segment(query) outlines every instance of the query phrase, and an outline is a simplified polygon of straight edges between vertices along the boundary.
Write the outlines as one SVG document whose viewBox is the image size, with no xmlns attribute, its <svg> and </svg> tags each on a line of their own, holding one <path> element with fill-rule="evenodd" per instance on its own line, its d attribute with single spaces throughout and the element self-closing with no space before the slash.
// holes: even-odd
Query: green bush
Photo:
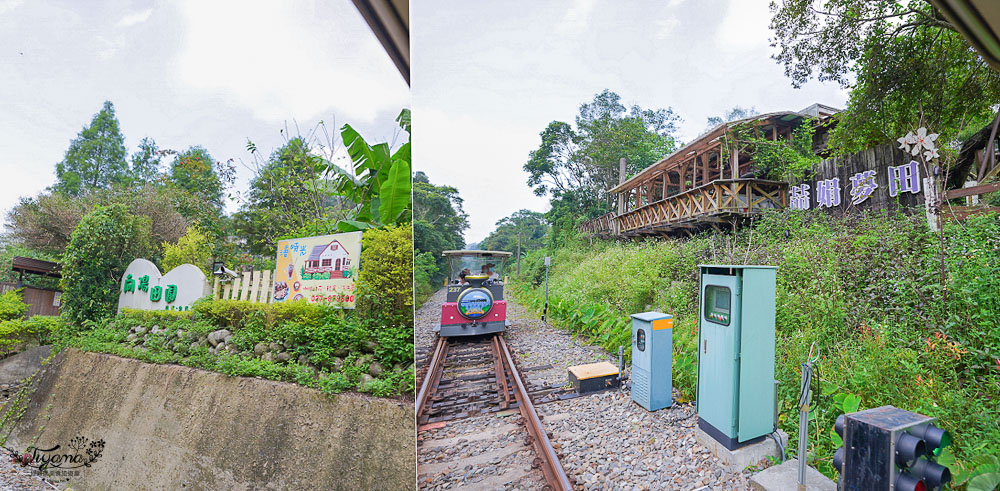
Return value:
<svg viewBox="0 0 1000 491">
<path fill-rule="evenodd" d="M 412 228 L 408 224 L 400 226 L 390 226 L 383 229 L 364 230 L 361 258 L 361 270 L 357 284 L 357 314 L 364 318 L 380 319 L 385 326 L 409 326 L 412 331 L 413 319 L 413 253 Z"/>
<path fill-rule="evenodd" d="M 414 304 L 417 309 L 431 295 L 437 290 L 439 285 L 435 285 L 434 278 L 438 275 L 439 269 L 433 253 L 429 252 L 418 253 L 414 250 L 414 268 L 413 272 L 414 296 Z"/>
<path fill-rule="evenodd" d="M 7 291 L 0 295 L 0 321 L 5 321 L 25 318 L 24 317 L 27 311 L 27 306 L 22 299 L 21 289 Z"/>
<path fill-rule="evenodd" d="M 211 274 L 212 246 L 211 241 L 207 235 L 195 225 L 191 225 L 187 230 L 185 234 L 175 243 L 164 242 L 162 246 L 163 250 L 162 269 L 165 273 L 183 264 L 192 264 L 200 268 L 207 276 Z"/>
<path fill-rule="evenodd" d="M 995 402 L 1000 383 L 1000 331 L 995 327 L 1000 310 L 1000 217 L 996 213 L 945 225 L 943 276 L 938 235 L 927 230 L 923 215 L 886 214 L 837 217 L 819 212 L 790 210 L 765 214 L 734 234 L 707 232 L 684 240 L 640 241 L 626 244 L 608 241 L 573 242 L 548 253 L 554 258 L 550 273 L 549 319 L 613 353 L 630 345 L 629 314 L 651 309 L 674 314 L 674 384 L 686 398 L 694 398 L 697 368 L 698 263 L 777 265 L 776 364 L 780 410 L 779 426 L 797 442 L 797 408 L 800 368 L 814 342 L 821 356 L 815 367 L 816 393 L 810 421 L 811 462 L 828 475 L 834 475 L 830 460 L 837 445 L 830 430 L 837 415 L 844 410 L 844 401 L 856 398 L 861 409 L 889 404 L 936 417 L 955 436 L 956 470 L 979 454 L 1000 454 L 1000 407 Z M 522 276 L 510 286 L 511 295 L 536 310 L 543 306 L 538 252 L 522 261 Z"/>
<path fill-rule="evenodd" d="M 63 257 L 62 284 L 64 293 L 62 297 L 62 312 L 71 322 L 80 323 L 86 320 L 94 320 L 111 317 L 116 312 L 120 280 L 129 263 L 135 259 L 150 254 L 150 218 L 132 215 L 122 203 L 108 206 L 99 206 L 82 218 L 72 235 Z"/>
</svg>

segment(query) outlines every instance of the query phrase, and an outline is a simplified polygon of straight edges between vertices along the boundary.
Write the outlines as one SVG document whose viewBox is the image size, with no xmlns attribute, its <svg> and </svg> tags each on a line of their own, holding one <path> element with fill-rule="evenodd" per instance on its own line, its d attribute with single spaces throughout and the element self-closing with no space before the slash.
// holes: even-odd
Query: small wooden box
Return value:
<svg viewBox="0 0 1000 491">
<path fill-rule="evenodd" d="M 619 386 L 619 371 L 616 366 L 608 362 L 600 362 L 596 363 L 574 366 L 568 368 L 569 379 L 576 390 L 580 394 L 602 390 Z"/>
</svg>

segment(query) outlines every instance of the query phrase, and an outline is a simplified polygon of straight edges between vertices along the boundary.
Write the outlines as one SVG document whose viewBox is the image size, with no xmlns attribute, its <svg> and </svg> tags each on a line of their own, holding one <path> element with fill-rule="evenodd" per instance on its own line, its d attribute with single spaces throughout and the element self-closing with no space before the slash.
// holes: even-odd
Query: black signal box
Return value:
<svg viewBox="0 0 1000 491">
<path fill-rule="evenodd" d="M 833 459 L 841 474 L 839 489 L 850 491 L 901 491 L 938 489 L 950 479 L 949 471 L 932 460 L 951 441 L 946 432 L 934 426 L 935 418 L 888 406 L 843 415 L 837 425 L 837 432 L 842 435 L 844 446 Z"/>
</svg>

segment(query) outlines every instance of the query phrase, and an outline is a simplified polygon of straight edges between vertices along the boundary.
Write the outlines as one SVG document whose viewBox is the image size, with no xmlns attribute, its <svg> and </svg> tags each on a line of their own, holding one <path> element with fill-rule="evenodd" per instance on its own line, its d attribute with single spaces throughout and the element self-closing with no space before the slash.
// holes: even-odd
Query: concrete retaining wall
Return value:
<svg viewBox="0 0 1000 491">
<path fill-rule="evenodd" d="M 173 365 L 156 365 L 109 355 L 69 350 L 59 354 L 42 374 L 23 416 L 5 446 L 23 452 L 37 435 L 37 447 L 43 449 L 59 444 L 65 448 L 76 435 L 105 442 L 101 457 L 69 482 L 74 489 L 413 489 L 415 484 L 415 430 L 412 404 L 351 394 L 331 398 L 317 391 L 286 383 L 238 377 Z"/>
</svg>

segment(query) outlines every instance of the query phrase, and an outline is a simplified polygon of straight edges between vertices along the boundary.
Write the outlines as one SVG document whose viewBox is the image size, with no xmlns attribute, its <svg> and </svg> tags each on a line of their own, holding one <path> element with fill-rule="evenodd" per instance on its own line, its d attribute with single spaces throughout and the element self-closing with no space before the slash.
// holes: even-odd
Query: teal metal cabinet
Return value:
<svg viewBox="0 0 1000 491">
<path fill-rule="evenodd" d="M 698 369 L 696 404 L 699 427 L 730 450 L 762 439 L 775 429 L 775 390 L 774 379 L 776 266 L 699 265 L 700 271 Z"/>
<path fill-rule="evenodd" d="M 673 319 L 671 315 L 658 312 L 645 312 L 632 315 L 632 387 L 630 392 L 632 400 L 650 412 L 672 406 L 672 345 Z"/>
</svg>

